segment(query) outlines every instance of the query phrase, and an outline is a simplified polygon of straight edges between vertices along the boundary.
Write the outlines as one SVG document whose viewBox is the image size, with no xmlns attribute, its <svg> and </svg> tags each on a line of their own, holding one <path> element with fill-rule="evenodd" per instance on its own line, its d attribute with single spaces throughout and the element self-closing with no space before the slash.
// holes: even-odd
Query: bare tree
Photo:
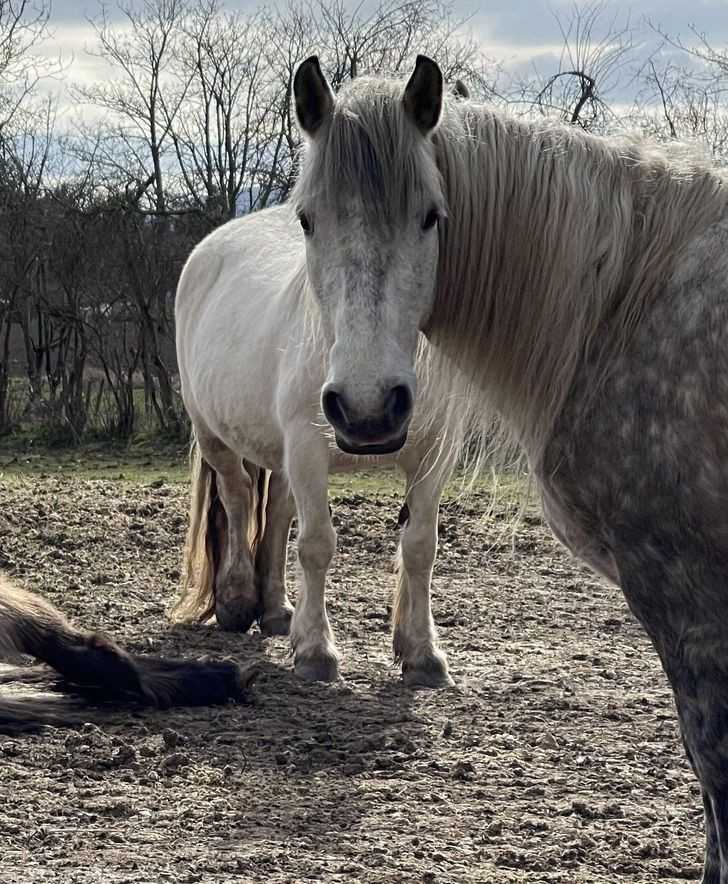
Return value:
<svg viewBox="0 0 728 884">
<path fill-rule="evenodd" d="M 223 13 L 218 0 L 199 0 L 198 5 L 191 10 L 184 25 L 184 33 L 176 47 L 176 60 L 186 87 L 184 107 L 168 125 L 174 145 L 181 192 L 211 218 L 212 224 L 235 216 L 242 193 L 257 181 L 261 160 L 275 138 L 277 105 L 274 74 L 268 69 L 266 35 L 260 16 Z M 249 200 L 244 209 L 255 208 L 257 200 Z"/>
<path fill-rule="evenodd" d="M 164 155 L 171 145 L 170 129 L 186 95 L 188 82 L 179 82 L 181 73 L 175 62 L 175 49 L 180 36 L 180 26 L 186 12 L 186 0 L 141 0 L 135 5 L 120 2 L 117 7 L 125 19 L 125 27 L 113 25 L 109 20 L 107 7 L 103 6 L 100 18 L 93 23 L 99 47 L 91 53 L 102 58 L 114 68 L 117 76 L 106 82 L 75 88 L 80 98 L 110 112 L 113 120 L 114 139 L 110 141 L 111 150 L 106 155 L 111 166 L 115 166 L 114 152 L 119 142 L 123 143 L 125 152 L 135 159 L 134 177 L 139 182 L 138 193 L 139 200 L 151 186 L 155 195 L 152 204 L 155 211 L 161 213 L 167 209 Z M 166 88 L 169 80 L 177 81 L 174 89 Z"/>
<path fill-rule="evenodd" d="M 471 80 L 472 89 L 480 88 L 483 57 L 474 38 L 463 35 L 463 28 L 467 20 L 455 16 L 453 3 L 448 0 L 382 0 L 374 7 L 357 4 L 352 7 L 343 0 L 318 0 L 311 10 L 309 21 L 309 39 L 321 54 L 331 86 L 336 90 L 345 82 L 362 74 L 402 74 L 410 68 L 417 53 L 425 53 L 437 58 L 446 80 L 454 81 L 458 77 Z"/>
<path fill-rule="evenodd" d="M 705 34 L 692 29 L 693 42 L 687 43 L 678 38 L 673 38 L 654 27 L 663 40 L 662 46 L 648 59 L 641 72 L 641 90 L 637 97 L 634 122 L 641 130 L 658 138 L 687 139 L 702 143 L 715 161 L 728 164 L 728 110 L 725 105 L 728 92 L 728 50 L 712 48 Z"/>
<path fill-rule="evenodd" d="M 536 71 L 533 78 L 517 83 L 510 98 L 528 113 L 535 107 L 543 116 L 550 116 L 586 129 L 605 131 L 614 117 L 609 101 L 611 97 L 626 79 L 634 77 L 631 69 L 634 59 L 633 31 L 629 17 L 622 21 L 616 12 L 612 13 L 606 0 L 590 0 L 585 4 L 574 3 L 567 17 L 554 14 L 562 39 L 562 47 L 556 70 L 546 74 Z"/>
<path fill-rule="evenodd" d="M 453 4 L 447 0 L 382 0 L 375 6 L 357 4 L 352 7 L 341 0 L 319 0 L 312 4 L 290 0 L 287 6 L 267 18 L 268 65 L 277 75 L 276 101 L 278 133 L 269 143 L 275 147 L 264 155 L 270 160 L 262 192 L 272 191 L 278 199 L 286 198 L 295 177 L 295 161 L 301 137 L 291 112 L 292 81 L 297 65 L 308 55 L 318 53 L 330 84 L 336 91 L 350 79 L 367 74 L 404 75 L 411 67 L 417 53 L 423 52 L 437 58 L 448 81 L 463 80 L 474 97 L 492 96 L 496 65 L 485 57 L 474 38 L 463 35 L 464 20 L 455 17 Z"/>
<path fill-rule="evenodd" d="M 34 51 L 39 43 L 47 34 L 47 28 L 50 12 L 50 4 L 45 0 L 0 0 L 0 138 L 4 134 L 26 99 L 33 94 L 38 83 L 42 78 L 59 70 L 59 63 L 40 58 Z"/>
</svg>

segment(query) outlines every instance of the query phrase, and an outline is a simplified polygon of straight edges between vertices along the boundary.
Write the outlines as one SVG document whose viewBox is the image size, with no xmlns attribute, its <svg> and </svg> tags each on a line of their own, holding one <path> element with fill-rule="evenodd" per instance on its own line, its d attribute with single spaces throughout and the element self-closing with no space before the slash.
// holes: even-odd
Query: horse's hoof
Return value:
<svg viewBox="0 0 728 884">
<path fill-rule="evenodd" d="M 293 609 L 284 608 L 284 609 L 264 614 L 260 621 L 260 629 L 262 634 L 267 637 L 288 635 L 290 631 L 290 627 L 293 613 Z"/>
<path fill-rule="evenodd" d="M 454 682 L 449 673 L 445 656 L 433 654 L 419 660 L 414 664 L 402 663 L 402 677 L 405 684 L 410 687 L 420 687 L 436 689 L 454 686 Z"/>
<path fill-rule="evenodd" d="M 258 615 L 258 610 L 254 608 L 245 607 L 241 604 L 217 604 L 215 610 L 217 623 L 220 629 L 233 632 L 247 632 L 256 620 Z"/>
<path fill-rule="evenodd" d="M 334 656 L 327 654 L 317 654 L 313 656 L 295 659 L 294 667 L 295 675 L 307 682 L 322 682 L 331 683 L 337 681 L 339 676 L 338 665 L 338 660 Z"/>
</svg>

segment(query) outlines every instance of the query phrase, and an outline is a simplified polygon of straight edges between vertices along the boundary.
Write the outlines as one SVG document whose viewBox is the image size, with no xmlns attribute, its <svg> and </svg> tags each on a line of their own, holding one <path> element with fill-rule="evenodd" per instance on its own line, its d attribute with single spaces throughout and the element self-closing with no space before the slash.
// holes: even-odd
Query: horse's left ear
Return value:
<svg viewBox="0 0 728 884">
<path fill-rule="evenodd" d="M 304 132 L 312 137 L 333 111 L 334 105 L 334 97 L 330 87 L 322 72 L 317 56 L 312 56 L 301 63 L 296 72 L 293 86 L 297 119 Z"/>
<path fill-rule="evenodd" d="M 437 64 L 426 56 L 418 55 L 416 61 L 415 68 L 405 88 L 402 99 L 406 113 L 424 136 L 430 133 L 436 126 L 439 120 L 442 107 L 443 91 L 443 76 Z"/>
<path fill-rule="evenodd" d="M 457 99 L 468 100 L 470 97 L 470 92 L 468 88 L 462 80 L 457 79 L 452 87 L 451 92 Z"/>
</svg>

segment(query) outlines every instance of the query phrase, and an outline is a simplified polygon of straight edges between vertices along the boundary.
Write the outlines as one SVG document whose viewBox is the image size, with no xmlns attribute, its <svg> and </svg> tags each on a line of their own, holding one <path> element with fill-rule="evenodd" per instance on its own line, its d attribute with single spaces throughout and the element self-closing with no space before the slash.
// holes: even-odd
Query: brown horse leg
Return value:
<svg viewBox="0 0 728 884">
<path fill-rule="evenodd" d="M 260 622 L 261 631 L 268 636 L 289 634 L 291 620 L 294 610 L 286 594 L 286 565 L 287 547 L 291 523 L 295 513 L 295 503 L 290 491 L 288 482 L 283 473 L 273 472 L 269 478 L 265 525 L 265 531 L 256 550 L 255 566 L 263 612 Z"/>
</svg>

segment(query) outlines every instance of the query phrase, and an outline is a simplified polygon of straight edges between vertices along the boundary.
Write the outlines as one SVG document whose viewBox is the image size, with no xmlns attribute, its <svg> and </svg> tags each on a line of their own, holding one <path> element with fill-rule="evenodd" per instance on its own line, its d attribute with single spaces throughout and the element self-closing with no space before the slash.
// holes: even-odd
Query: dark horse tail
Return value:
<svg viewBox="0 0 728 884">
<path fill-rule="evenodd" d="M 131 655 L 109 638 L 101 634 L 77 629 L 49 602 L 11 583 L 0 573 L 0 659 L 27 655 L 45 663 L 61 676 L 62 686 L 76 694 L 100 701 L 115 700 L 163 708 L 179 705 L 205 705 L 243 698 L 245 690 L 252 680 L 252 671 L 243 669 L 231 662 L 192 662 Z M 70 724 L 82 720 L 80 708 L 46 698 L 0 698 L 0 732 L 10 732 L 36 727 L 43 724 Z M 22 670 L 0 679 L 4 683 L 22 678 Z"/>
</svg>

